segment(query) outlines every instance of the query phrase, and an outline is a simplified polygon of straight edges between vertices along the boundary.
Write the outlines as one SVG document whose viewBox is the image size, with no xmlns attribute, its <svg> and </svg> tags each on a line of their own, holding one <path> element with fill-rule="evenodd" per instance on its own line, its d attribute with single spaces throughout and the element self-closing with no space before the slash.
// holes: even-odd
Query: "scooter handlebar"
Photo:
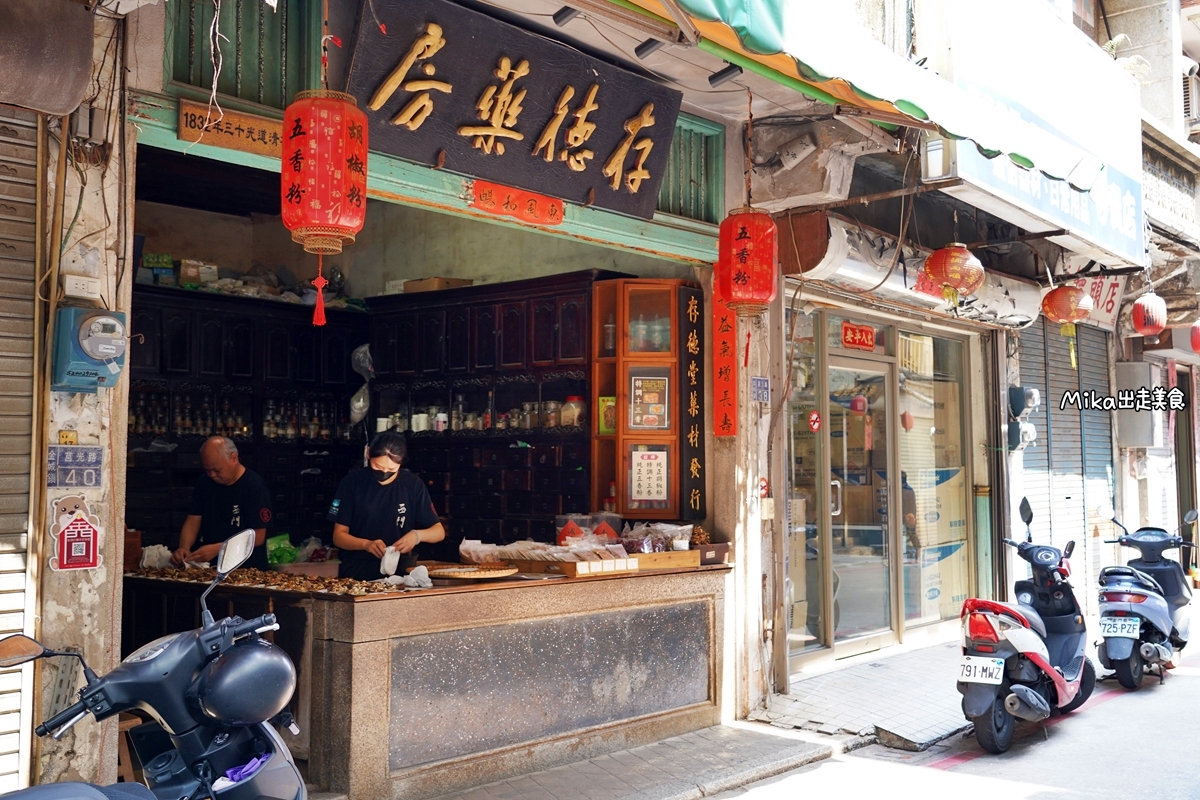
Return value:
<svg viewBox="0 0 1200 800">
<path fill-rule="evenodd" d="M 35 732 L 39 737 L 45 736 L 61 727 L 86 711 L 87 707 L 82 700 L 80 700 L 36 727 Z"/>
<path fill-rule="evenodd" d="M 1007 545 L 1014 547 L 1019 547 L 1019 543 L 1011 539 L 1006 538 L 1001 541 Z"/>
</svg>

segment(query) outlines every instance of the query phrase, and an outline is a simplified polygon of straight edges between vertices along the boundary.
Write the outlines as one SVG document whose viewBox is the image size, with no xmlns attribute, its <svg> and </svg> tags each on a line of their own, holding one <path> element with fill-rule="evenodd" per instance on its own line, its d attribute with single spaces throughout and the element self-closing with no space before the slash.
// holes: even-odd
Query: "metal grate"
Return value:
<svg viewBox="0 0 1200 800">
<path fill-rule="evenodd" d="M 219 7 L 218 29 L 221 36 L 220 49 L 222 64 L 217 84 L 218 94 L 275 108 L 284 108 L 296 92 L 309 87 L 305 85 L 313 26 L 309 24 L 304 0 L 280 0 L 276 12 L 260 0 L 176 0 L 168 4 L 168 39 L 172 56 L 171 77 L 174 83 L 210 90 L 214 71 L 211 43 L 211 28 L 214 16 Z M 313 40 L 311 48 L 320 46 Z"/>
<path fill-rule="evenodd" d="M 700 118 L 680 113 L 668 157 L 668 162 L 659 193 L 657 210 L 663 213 L 711 223 L 718 222 L 723 212 L 724 174 L 724 127 Z"/>
<path fill-rule="evenodd" d="M 0 106 L 0 637 L 23 631 L 26 621 L 27 540 L 29 528 L 29 480 L 31 457 L 33 374 L 36 198 L 40 189 L 37 172 L 37 122 L 34 113 Z M 21 672 L 9 671 L 0 674 L 0 793 L 22 787 L 23 761 L 28 757 L 27 745 L 21 738 L 22 716 L 28 716 L 30 696 L 23 696 Z"/>
</svg>

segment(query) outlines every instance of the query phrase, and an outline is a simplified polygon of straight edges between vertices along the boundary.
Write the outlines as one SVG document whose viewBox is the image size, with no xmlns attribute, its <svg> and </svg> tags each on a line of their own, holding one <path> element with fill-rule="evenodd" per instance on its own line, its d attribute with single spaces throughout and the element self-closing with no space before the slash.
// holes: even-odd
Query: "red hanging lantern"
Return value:
<svg viewBox="0 0 1200 800">
<path fill-rule="evenodd" d="M 1191 346 L 1194 352 L 1200 355 L 1200 320 L 1198 320 L 1191 326 L 1190 337 Z"/>
<path fill-rule="evenodd" d="M 915 419 L 913 414 L 907 410 L 901 413 L 900 419 L 902 428 L 907 432 L 912 430 L 915 424 Z"/>
<path fill-rule="evenodd" d="M 777 296 L 778 255 L 777 227 L 769 213 L 759 209 L 746 207 L 732 211 L 720 225 L 716 276 L 717 288 L 730 308 L 741 316 L 754 316 L 762 313 Z"/>
<path fill-rule="evenodd" d="M 1076 331 L 1075 323 L 1087 320 L 1094 305 L 1093 298 L 1080 287 L 1073 285 L 1063 285 L 1053 289 L 1042 298 L 1042 313 L 1051 321 L 1060 325 L 1060 334 L 1070 339 L 1070 352 L 1072 368 L 1077 370 L 1077 361 L 1075 345 Z"/>
<path fill-rule="evenodd" d="M 323 255 L 340 253 L 344 244 L 352 243 L 365 222 L 367 180 L 367 118 L 351 95 L 325 90 L 300 91 L 285 111 L 282 130 L 281 206 L 284 225 L 292 232 L 293 241 L 302 244 L 306 252 L 318 254 L 318 277 L 312 281 L 318 292 L 313 324 L 324 325 L 323 287 L 328 283 L 323 277 L 321 259 Z"/>
<path fill-rule="evenodd" d="M 926 276 L 937 286 L 941 288 L 943 298 L 952 306 L 957 307 L 959 296 L 973 294 L 981 288 L 985 279 L 985 271 L 980 261 L 962 243 L 951 243 L 933 252 L 926 260 L 923 269 Z"/>
<path fill-rule="evenodd" d="M 1165 330 L 1167 319 L 1167 310 L 1165 301 L 1152 292 L 1139 297 L 1133 305 L 1131 314 L 1133 327 L 1138 334 L 1146 338 L 1148 344 L 1158 344 L 1158 334 Z"/>
</svg>

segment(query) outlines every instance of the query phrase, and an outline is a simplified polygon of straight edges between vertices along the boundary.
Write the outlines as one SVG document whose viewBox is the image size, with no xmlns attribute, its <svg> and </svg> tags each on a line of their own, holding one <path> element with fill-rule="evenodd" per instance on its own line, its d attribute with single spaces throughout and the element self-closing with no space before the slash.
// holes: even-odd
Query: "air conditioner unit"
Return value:
<svg viewBox="0 0 1200 800">
<path fill-rule="evenodd" d="M 1182 78 L 1183 102 L 1183 115 L 1186 120 L 1191 121 L 1200 119 L 1200 77 L 1184 74 Z"/>
<path fill-rule="evenodd" d="M 921 181 L 928 182 L 943 180 L 949 178 L 957 177 L 957 143 L 953 140 L 935 134 L 923 133 L 921 144 Z"/>
</svg>

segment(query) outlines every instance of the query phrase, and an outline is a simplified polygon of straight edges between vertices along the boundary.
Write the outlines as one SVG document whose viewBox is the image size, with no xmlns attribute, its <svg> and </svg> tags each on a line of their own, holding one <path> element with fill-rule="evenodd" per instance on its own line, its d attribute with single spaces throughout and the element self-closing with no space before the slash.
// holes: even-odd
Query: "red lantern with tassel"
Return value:
<svg viewBox="0 0 1200 800">
<path fill-rule="evenodd" d="M 344 244 L 352 243 L 365 222 L 367 178 L 367 118 L 351 95 L 325 90 L 300 91 L 285 111 L 282 129 L 282 160 L 281 183 L 282 218 L 294 241 L 302 244 L 306 252 L 318 254 L 318 276 L 312 281 L 317 293 L 313 325 L 325 325 L 323 289 L 328 282 L 322 275 L 322 255 L 340 253 Z"/>
<path fill-rule="evenodd" d="M 776 297 L 779 270 L 778 255 L 777 226 L 768 212 L 758 209 L 747 207 L 731 211 L 719 228 L 718 259 L 716 266 L 716 278 L 718 290 L 732 309 L 741 316 L 754 316 L 762 313 Z"/>
<path fill-rule="evenodd" d="M 962 243 L 951 243 L 933 252 L 926 260 L 923 269 L 926 276 L 937 286 L 941 288 L 943 298 L 953 307 L 957 307 L 959 296 L 973 294 L 981 288 L 986 276 L 981 262 Z"/>
<path fill-rule="evenodd" d="M 1146 338 L 1148 344 L 1158 344 L 1158 334 L 1165 330 L 1167 319 L 1167 310 L 1165 300 L 1151 292 L 1137 299 L 1133 305 L 1131 315 L 1133 327 L 1138 334 Z"/>
<path fill-rule="evenodd" d="M 1196 320 L 1191 327 L 1190 334 L 1190 341 L 1193 351 L 1200 355 L 1200 320 Z"/>
<path fill-rule="evenodd" d="M 1060 334 L 1069 339 L 1071 363 L 1073 369 L 1077 369 L 1077 360 L 1075 344 L 1076 334 L 1076 324 L 1087 319 L 1094 305 L 1092 297 L 1080 287 L 1073 285 L 1063 285 L 1053 289 L 1042 298 L 1042 313 L 1051 321 L 1060 325 Z"/>
</svg>

